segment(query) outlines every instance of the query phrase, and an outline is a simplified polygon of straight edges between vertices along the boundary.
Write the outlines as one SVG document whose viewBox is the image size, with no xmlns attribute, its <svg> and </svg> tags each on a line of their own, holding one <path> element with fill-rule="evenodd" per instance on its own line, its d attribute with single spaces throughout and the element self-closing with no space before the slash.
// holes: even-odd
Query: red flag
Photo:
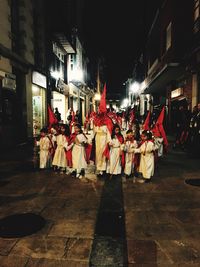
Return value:
<svg viewBox="0 0 200 267">
<path fill-rule="evenodd" d="M 99 106 L 99 112 L 101 113 L 105 113 L 107 111 L 106 106 L 106 83 L 104 86 L 103 94 L 102 92 L 100 103 Z"/>
<path fill-rule="evenodd" d="M 56 124 L 58 123 L 58 121 L 56 117 L 55 116 L 55 115 L 52 110 L 49 104 L 48 107 L 48 113 L 49 121 L 49 125 Z"/>
<path fill-rule="evenodd" d="M 72 122 L 75 122 L 75 113 L 72 109 Z"/>
<path fill-rule="evenodd" d="M 160 114 L 157 120 L 156 125 L 158 127 L 159 133 L 160 131 L 162 138 L 163 136 L 163 141 L 166 148 L 168 146 L 168 142 L 166 134 L 163 126 L 163 122 L 165 113 L 165 107 L 163 107 L 161 112 L 160 113 Z"/>
<path fill-rule="evenodd" d="M 134 110 L 131 110 L 130 115 L 130 122 L 133 123 L 135 118 L 135 114 Z"/>
<path fill-rule="evenodd" d="M 159 129 L 159 125 L 157 124 L 155 124 L 152 129 L 153 130 L 151 130 L 154 136 L 157 137 L 161 137 L 161 133 Z"/>
<path fill-rule="evenodd" d="M 150 128 L 149 129 L 150 115 L 151 115 L 150 111 L 149 111 L 147 116 L 143 125 L 143 129 L 145 130 L 149 130 Z"/>
<path fill-rule="evenodd" d="M 89 113 L 87 113 L 84 124 L 84 128 L 86 131 L 89 121 Z"/>
<path fill-rule="evenodd" d="M 159 125 L 163 124 L 164 117 L 165 113 L 165 108 L 163 105 L 162 111 L 161 111 L 157 120 L 156 124 L 160 124 Z"/>
<path fill-rule="evenodd" d="M 163 141 L 166 148 L 168 146 L 168 142 L 166 134 L 162 124 L 160 126 L 159 124 L 159 129 L 163 138 Z"/>
</svg>

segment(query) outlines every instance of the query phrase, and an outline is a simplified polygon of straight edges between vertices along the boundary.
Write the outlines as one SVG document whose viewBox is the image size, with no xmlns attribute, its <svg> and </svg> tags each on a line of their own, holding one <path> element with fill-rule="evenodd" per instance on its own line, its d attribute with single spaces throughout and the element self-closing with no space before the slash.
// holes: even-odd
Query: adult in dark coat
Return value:
<svg viewBox="0 0 200 267">
<path fill-rule="evenodd" d="M 195 108 L 193 111 L 192 116 L 190 122 L 189 140 L 188 147 L 188 152 L 191 157 L 200 158 L 200 102 Z"/>
</svg>

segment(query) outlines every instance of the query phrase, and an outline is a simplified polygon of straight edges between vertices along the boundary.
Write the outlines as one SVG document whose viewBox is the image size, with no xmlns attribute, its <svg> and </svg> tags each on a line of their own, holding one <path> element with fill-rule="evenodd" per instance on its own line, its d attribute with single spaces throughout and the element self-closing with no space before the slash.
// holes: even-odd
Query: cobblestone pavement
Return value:
<svg viewBox="0 0 200 267">
<path fill-rule="evenodd" d="M 0 267 L 66 267 L 105 266 L 116 267 L 120 266 L 139 267 L 180 267 L 195 267 L 200 266 L 200 188 L 188 185 L 184 181 L 188 178 L 200 178 L 200 160 L 188 159 L 184 152 L 171 150 L 166 157 L 161 160 L 151 183 L 145 184 L 133 183 L 131 179 L 122 184 L 121 177 L 111 181 L 96 180 L 87 182 L 82 182 L 78 179 L 66 175 L 56 174 L 50 171 L 37 171 L 33 169 L 29 151 L 22 157 L 14 156 L 1 158 L 0 165 L 0 219 L 13 214 L 31 212 L 42 216 L 46 221 L 45 227 L 38 232 L 24 238 L 0 238 Z"/>
</svg>

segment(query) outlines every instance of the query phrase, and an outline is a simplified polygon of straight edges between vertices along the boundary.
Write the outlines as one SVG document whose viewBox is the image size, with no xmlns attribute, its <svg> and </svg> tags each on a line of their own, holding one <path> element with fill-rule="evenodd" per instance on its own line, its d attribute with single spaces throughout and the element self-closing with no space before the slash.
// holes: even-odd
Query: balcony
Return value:
<svg viewBox="0 0 200 267">
<path fill-rule="evenodd" d="M 56 38 L 63 47 L 65 51 L 69 54 L 75 54 L 76 52 L 74 48 L 70 42 L 69 41 L 64 34 L 60 33 L 55 33 L 57 34 L 54 34 Z"/>
<path fill-rule="evenodd" d="M 178 63 L 167 63 L 151 80 L 148 76 L 147 79 L 145 81 L 147 85 L 146 84 L 146 88 L 144 91 L 145 94 L 160 93 L 164 92 L 166 90 L 166 86 L 172 81 L 177 79 L 185 72 L 185 68 Z"/>
<path fill-rule="evenodd" d="M 149 69 L 148 70 L 148 75 L 149 75 L 153 74 L 151 73 L 154 72 L 158 65 L 158 57 L 153 63 Z"/>
</svg>

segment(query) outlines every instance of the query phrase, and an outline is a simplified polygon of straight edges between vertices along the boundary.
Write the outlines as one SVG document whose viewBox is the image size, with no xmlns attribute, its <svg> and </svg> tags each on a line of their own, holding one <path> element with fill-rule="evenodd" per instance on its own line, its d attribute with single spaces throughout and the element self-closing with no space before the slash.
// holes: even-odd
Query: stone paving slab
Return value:
<svg viewBox="0 0 200 267">
<path fill-rule="evenodd" d="M 88 263 L 83 262 L 79 261 L 60 260 L 55 260 L 43 259 L 29 259 L 29 260 L 26 266 L 24 267 L 89 267 Z M 22 267 L 21 265 L 20 267 Z"/>
<path fill-rule="evenodd" d="M 164 251 L 170 260 L 171 263 L 176 264 L 174 263 L 180 264 L 184 264 L 185 263 L 189 264 L 194 264 L 198 263 L 200 266 L 200 245 L 198 241 L 199 240 L 191 239 L 185 239 L 181 240 L 162 240 L 156 241 L 158 247 Z"/>
<path fill-rule="evenodd" d="M 57 220 L 55 224 L 53 226 L 48 235 L 50 237 L 68 237 L 87 238 L 93 238 L 94 232 L 95 223 L 94 220 L 90 220 L 76 221 L 65 219 L 67 220 L 63 219 L 61 220 Z"/>
<path fill-rule="evenodd" d="M 34 238 L 28 237 L 20 240 L 11 251 L 10 256 L 29 257 L 38 259 L 71 260 L 81 261 L 88 262 L 90 254 L 92 243 L 92 239 L 68 238 Z"/>
<path fill-rule="evenodd" d="M 156 241 L 148 240 L 127 240 L 128 254 L 128 261 L 129 263 L 146 264 L 156 264 L 157 262 L 157 246 L 155 242 Z"/>
<path fill-rule="evenodd" d="M 153 263 L 151 264 L 152 263 L 144 264 L 132 263 L 134 264 L 128 264 L 128 267 L 158 267 L 158 265 Z"/>
<path fill-rule="evenodd" d="M 0 256 L 0 266 L 3 267 L 25 267 L 29 259 L 28 257 L 24 257 L 10 256 L 6 257 L 8 256 Z"/>
<path fill-rule="evenodd" d="M 8 253 L 10 253 L 12 249 L 18 241 L 18 239 L 10 239 L 0 238 L 0 255 L 2 256 L 6 256 L 10 254 Z"/>
</svg>

